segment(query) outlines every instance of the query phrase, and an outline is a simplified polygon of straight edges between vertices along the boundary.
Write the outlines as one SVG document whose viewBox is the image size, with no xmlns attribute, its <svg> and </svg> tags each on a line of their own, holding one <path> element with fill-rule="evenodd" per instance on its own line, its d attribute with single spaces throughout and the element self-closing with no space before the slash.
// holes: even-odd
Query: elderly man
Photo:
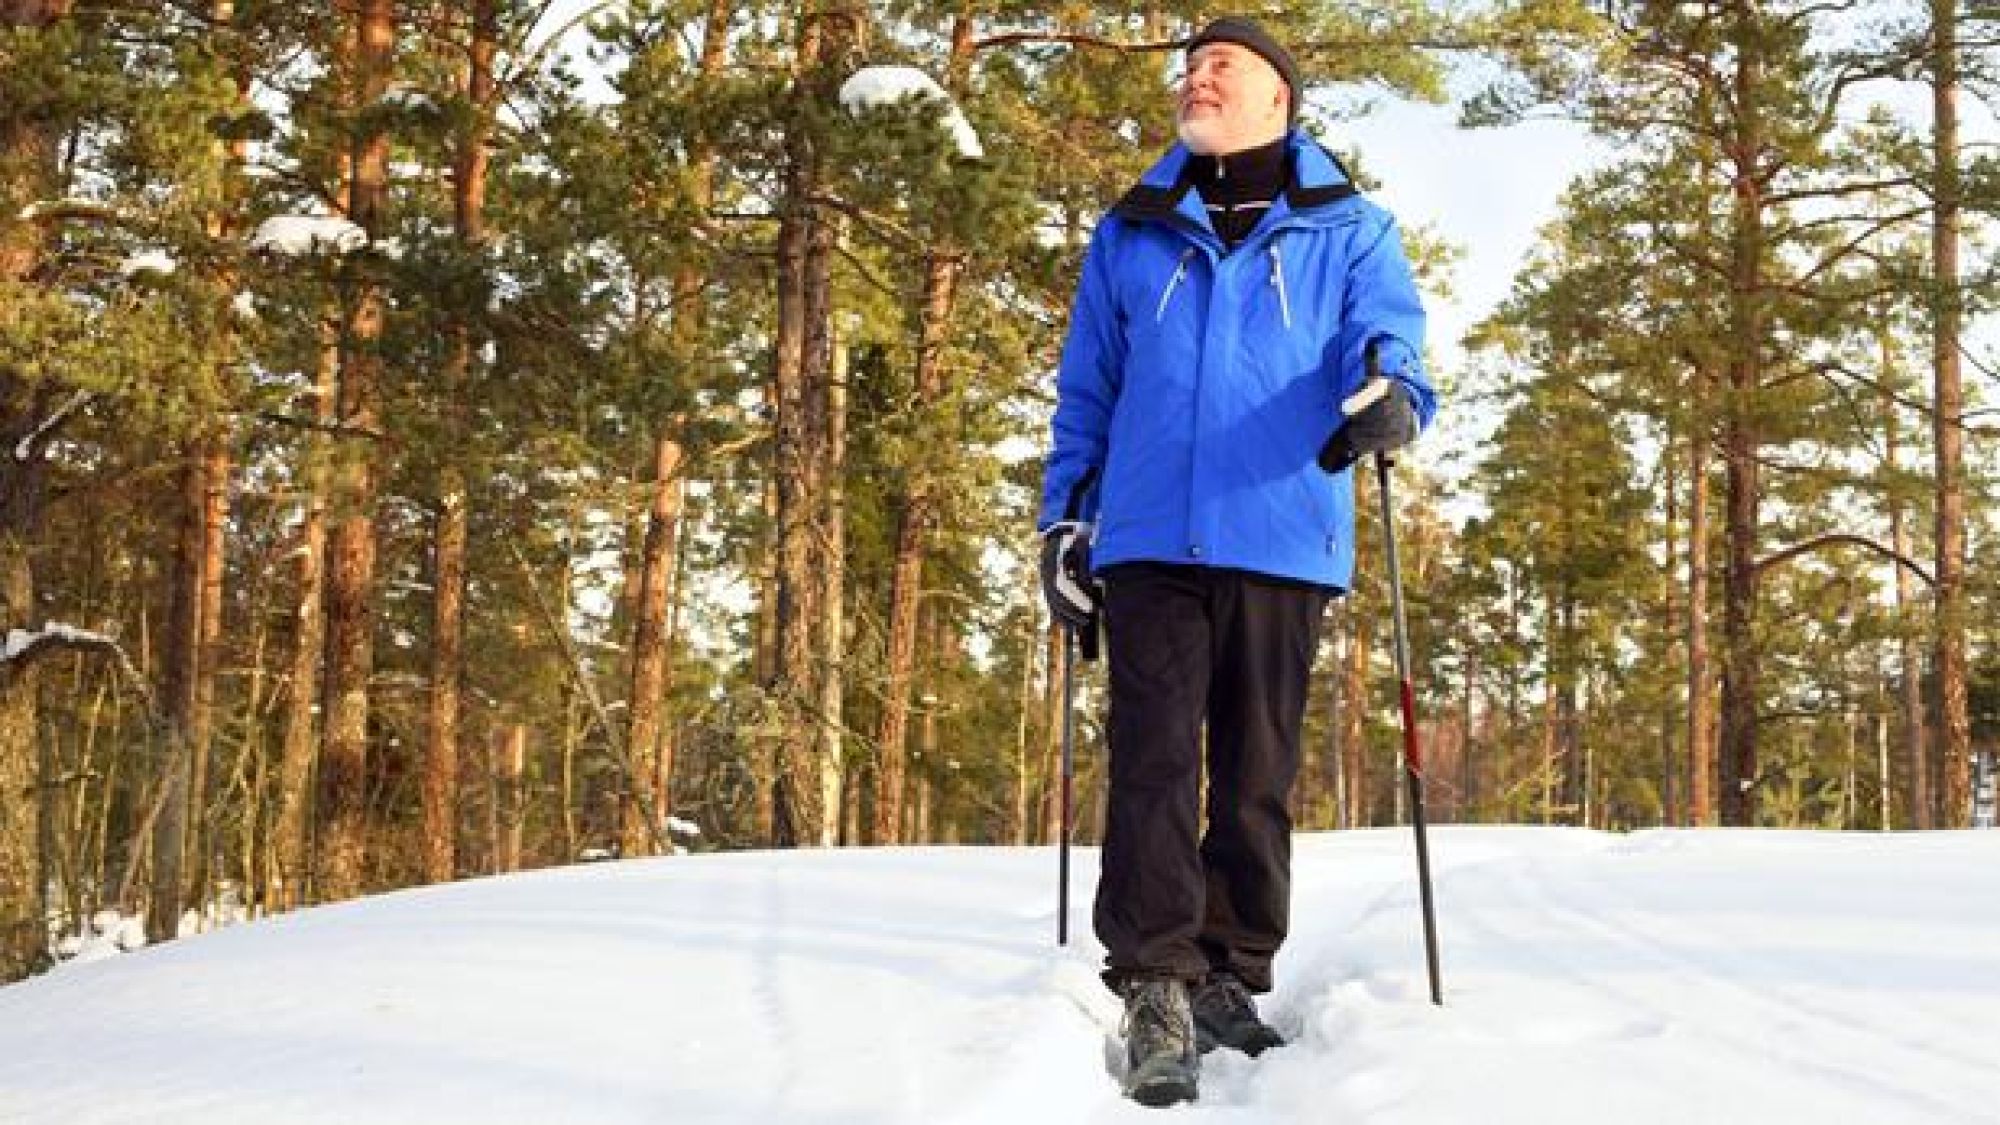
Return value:
<svg viewBox="0 0 2000 1125">
<path fill-rule="evenodd" d="M 1290 789 L 1298 768 L 1306 692 L 1324 606 L 1351 583 L 1355 543 L 1351 464 L 1412 441 L 1435 408 L 1420 362 L 1425 317 L 1391 216 L 1358 195 L 1338 161 L 1297 127 L 1301 75 L 1291 55 L 1252 20 L 1224 17 L 1189 39 L 1177 110 L 1179 140 L 1096 227 L 1083 267 L 1062 359 L 1041 512 L 1044 590 L 1056 619 L 1074 630 L 1106 625 L 1109 665 L 1110 794 L 1094 923 L 1107 954 L 1104 978 L 1126 1001 L 1127 1095 L 1150 1106 L 1194 1099 L 1201 1052 L 1220 1045 L 1255 1055 L 1284 1041 L 1259 1015 L 1252 996 L 1271 990 L 1273 960 L 1289 928 Z M 1340 404 L 1361 389 L 1372 366 L 1387 378 L 1386 391 L 1348 418 Z M 1208 778 L 1205 831 L 1199 805 L 1204 761 Z"/>
</svg>

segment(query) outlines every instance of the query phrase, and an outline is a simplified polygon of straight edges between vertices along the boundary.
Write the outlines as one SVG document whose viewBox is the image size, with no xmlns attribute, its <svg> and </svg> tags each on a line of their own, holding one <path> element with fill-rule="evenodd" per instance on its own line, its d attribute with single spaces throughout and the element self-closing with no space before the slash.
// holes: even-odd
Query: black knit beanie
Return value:
<svg viewBox="0 0 2000 1125">
<path fill-rule="evenodd" d="M 1300 112 L 1303 91 L 1299 69 L 1291 54 L 1258 24 L 1249 18 L 1230 16 L 1215 19 L 1186 41 L 1184 51 L 1190 55 L 1198 48 L 1206 44 L 1221 42 L 1233 43 L 1254 52 L 1271 64 L 1288 86 L 1289 96 L 1288 120 L 1295 125 Z"/>
</svg>

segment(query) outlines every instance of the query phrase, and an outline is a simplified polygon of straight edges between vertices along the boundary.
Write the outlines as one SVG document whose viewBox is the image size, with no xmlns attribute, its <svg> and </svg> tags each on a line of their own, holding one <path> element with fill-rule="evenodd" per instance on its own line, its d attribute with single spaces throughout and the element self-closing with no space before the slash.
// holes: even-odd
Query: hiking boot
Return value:
<svg viewBox="0 0 2000 1125">
<path fill-rule="evenodd" d="M 1194 989 L 1190 1001 L 1195 1025 L 1198 1051 L 1205 1054 L 1219 1046 L 1233 1048 L 1253 1057 L 1270 1048 L 1283 1045 L 1284 1039 L 1259 1017 L 1252 994 L 1239 978 L 1227 972 L 1216 972 Z"/>
<path fill-rule="evenodd" d="M 1165 1107 L 1197 1097 L 1198 1059 L 1187 985 L 1177 980 L 1144 980 L 1128 982 L 1124 990 L 1126 1006 L 1122 1031 L 1126 1039 L 1128 1069 L 1125 1082 L 1125 1095 L 1148 1107 Z"/>
</svg>

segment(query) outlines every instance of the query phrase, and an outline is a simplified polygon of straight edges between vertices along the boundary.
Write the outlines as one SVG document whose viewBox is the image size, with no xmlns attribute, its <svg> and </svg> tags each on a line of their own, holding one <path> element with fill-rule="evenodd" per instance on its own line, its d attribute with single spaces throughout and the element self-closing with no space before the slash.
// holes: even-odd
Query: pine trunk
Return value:
<svg viewBox="0 0 2000 1125">
<path fill-rule="evenodd" d="M 212 767 L 214 738 L 216 686 L 220 666 L 229 478 L 232 463 L 225 432 L 217 427 L 201 440 L 201 502 L 198 517 L 201 529 L 200 598 L 193 708 L 190 727 L 189 817 L 193 835 L 188 853 L 189 869 L 184 905 L 198 905 L 206 899 L 217 875 L 211 866 L 217 854 Z"/>
<path fill-rule="evenodd" d="M 669 682 L 668 619 L 681 518 L 682 491 L 680 477 L 684 449 L 674 438 L 661 434 L 654 443 L 652 500 L 641 558 L 638 607 L 633 634 L 629 740 L 632 776 L 626 779 L 627 799 L 622 802 L 621 854 L 643 856 L 654 849 L 660 819 L 672 810 L 669 795 L 672 764 L 662 732 L 662 710 Z"/>
<path fill-rule="evenodd" d="M 335 900 L 358 896 L 364 889 L 367 836 L 369 683 L 373 670 L 373 591 L 377 542 L 374 514 L 378 485 L 375 463 L 381 414 L 383 365 L 380 350 L 387 300 L 380 281 L 365 278 L 357 283 L 344 335 L 336 421 L 351 434 L 336 461 L 330 506 L 333 519 L 326 590 L 326 719 L 319 771 L 322 827 L 319 841 L 320 895 Z M 386 92 L 392 70 L 395 32 L 392 0 L 350 0 L 345 6 L 356 30 L 354 67 L 358 105 L 373 106 Z M 377 127 L 359 141 L 349 183 L 347 217 L 374 237 L 382 232 L 387 194 L 388 137 Z"/>
<path fill-rule="evenodd" d="M 0 665 L 0 981 L 16 979 L 41 963 L 45 941 L 42 922 L 32 907 L 43 898 L 37 875 L 40 859 L 36 845 L 37 675 L 31 667 Z M 47 487 L 44 440 L 29 443 L 28 457 L 0 456 L 0 637 L 13 628 L 31 629 L 39 626 L 31 552 L 42 539 L 42 508 Z M 57 138 L 50 122 L 0 106 L 0 197 L 19 200 L 47 199 L 57 194 Z M 60 399 L 46 383 L 32 391 L 16 373 L 0 367 L 0 439 L 9 453 L 35 432 Z M 0 285 L 27 284 L 43 257 L 41 226 L 0 209 Z M 69 16 L 71 0 L 0 0 L 0 29 L 13 34 L 46 28 Z"/>
<path fill-rule="evenodd" d="M 442 384 L 446 442 L 438 475 L 433 552 L 433 600 L 428 723 L 422 770 L 422 846 L 424 879 L 435 884 L 457 877 L 464 626 L 469 530 L 468 492 L 465 473 L 456 459 L 470 438 L 467 408 L 475 350 L 469 310 L 454 311 Z M 453 172 L 454 223 L 456 238 L 467 251 L 477 252 L 485 238 L 485 206 L 494 63 L 498 34 L 494 0 L 474 0 L 469 11 L 472 34 L 462 87 L 472 112 L 468 129 L 459 137 Z"/>
<path fill-rule="evenodd" d="M 1920 829 L 1932 828 L 1927 752 L 1927 727 L 1922 698 L 1921 641 L 1911 625 L 1919 612 L 1913 577 L 1906 566 L 1894 566 L 1896 616 L 1905 628 L 1898 642 L 1899 673 L 1897 686 L 1903 736 L 1902 757 L 1905 763 L 1905 800 L 1909 827 Z M 1893 333 L 1887 324 L 1878 327 L 1884 425 L 1884 471 L 1892 481 L 1901 476 L 1901 419 L 1892 389 L 1898 384 Z M 1912 557 L 1910 519 L 1901 491 L 1892 484 L 1886 498 L 1893 551 L 1902 558 Z M 1889 827 L 1894 821 L 1893 801 L 1886 788 L 1883 797 L 1883 827 Z"/>
<path fill-rule="evenodd" d="M 760 763 L 769 774 L 759 782 L 772 793 L 768 843 L 793 847 L 819 838 L 812 808 L 818 793 L 816 772 L 810 787 L 802 787 L 816 740 L 806 709 L 817 697 L 813 675 L 817 543 L 816 440 L 821 425 L 811 412 L 817 395 L 808 358 L 812 311 L 823 306 L 827 278 L 813 272 L 822 262 L 823 223 L 812 200 L 819 188 L 819 156 L 804 119 L 822 81 L 827 16 L 817 12 L 801 19 L 783 197 L 777 244 L 776 313 L 772 386 L 776 406 L 773 474 L 776 484 L 775 644 L 769 678 L 764 685 L 770 715 L 766 724 L 769 747 Z"/>
<path fill-rule="evenodd" d="M 1670 674 L 1685 661 L 1684 635 L 1676 633 L 1683 619 L 1678 602 L 1679 585 L 1676 575 L 1680 545 L 1680 511 L 1679 452 L 1675 434 L 1670 427 L 1660 462 L 1664 513 L 1664 564 L 1661 574 L 1661 595 L 1664 657 Z M 1682 824 L 1675 749 L 1677 725 L 1672 689 L 1669 684 L 1663 692 L 1659 778 L 1660 786 L 1660 822 L 1663 827 Z"/>
<path fill-rule="evenodd" d="M 900 820 L 899 800 L 905 771 L 905 743 L 925 554 L 937 518 L 938 486 L 929 470 L 913 465 L 906 478 L 909 482 L 899 514 L 889 607 L 887 666 L 881 721 L 878 729 L 875 843 L 892 844 L 898 842 L 893 830 Z M 944 385 L 941 359 L 954 297 L 958 263 L 953 254 L 936 252 L 927 261 L 922 305 L 919 317 L 913 412 L 920 426 L 935 420 Z"/>
<path fill-rule="evenodd" d="M 168 617 L 163 649 L 161 694 L 169 737 L 169 752 L 162 762 L 160 812 L 154 821 L 151 843 L 152 864 L 145 927 L 149 943 L 174 938 L 183 903 L 192 771 L 194 767 L 195 717 L 201 642 L 204 544 L 202 517 L 206 494 L 204 463 L 190 448 L 184 452 L 177 531 L 167 594 Z"/>
<path fill-rule="evenodd" d="M 1954 0 L 1931 0 L 1934 85 L 1933 319 L 1936 599 L 1934 663 L 1938 682 L 1939 748 L 1942 762 L 1938 824 L 1949 829 L 1967 826 L 1970 815 L 1971 750 L 1967 687 L 1967 609 L 1964 579 L 1967 548 L 1963 424 L 1964 402 L 1960 357 L 1963 304 L 1959 273 L 1959 245 L 1961 237 L 1961 181 L 1957 101 L 1958 85 L 1957 5 Z"/>
<path fill-rule="evenodd" d="M 1341 695 L 1343 706 L 1337 720 L 1341 725 L 1341 747 L 1344 758 L 1342 770 L 1346 783 L 1347 806 L 1345 824 L 1351 828 L 1371 827 L 1374 823 L 1370 795 L 1370 772 L 1368 768 L 1365 723 L 1368 702 L 1369 634 L 1365 623 L 1350 602 L 1346 614 L 1349 625 L 1345 665 L 1341 673 L 1345 680 Z"/>
<path fill-rule="evenodd" d="M 1062 630 L 1057 626 L 1043 631 L 1041 647 L 1044 668 L 1042 708 L 1042 735 L 1041 839 L 1045 844 L 1060 841 L 1062 816 L 1061 750 L 1065 702 L 1062 688 L 1064 673 L 1065 647 Z"/>
<path fill-rule="evenodd" d="M 849 359 L 845 340 L 835 330 L 826 398 L 826 460 L 823 491 L 825 536 L 820 635 L 822 646 L 818 711 L 819 746 L 816 751 L 821 779 L 820 803 L 824 812 L 820 842 L 825 847 L 841 843 L 841 811 L 844 803 L 844 712 L 846 632 L 846 497 L 845 488 Z"/>
<path fill-rule="evenodd" d="M 1730 342 L 1723 430 L 1725 477 L 1725 553 L 1721 728 L 1721 816 L 1725 826 L 1749 826 L 1756 821 L 1758 801 L 1758 710 L 1760 703 L 1760 654 L 1756 633 L 1760 575 L 1756 564 L 1761 500 L 1759 455 L 1762 439 L 1758 408 L 1762 376 L 1761 354 L 1766 328 L 1763 307 L 1764 212 L 1763 137 L 1758 112 L 1762 74 L 1756 47 L 1738 42 L 1734 87 L 1737 110 L 1733 148 L 1731 270 L 1729 300 Z"/>
<path fill-rule="evenodd" d="M 1036 665 L 1038 616 L 1033 607 L 1040 594 L 1033 567 L 1026 570 L 1029 580 L 1025 592 L 1028 611 L 1024 613 L 1020 663 L 1021 667 L 1016 703 L 1018 709 L 1015 737 L 1012 819 L 1007 837 L 1014 846 L 1025 846 L 1033 842 L 1030 807 L 1033 773 L 1030 738 L 1035 726 L 1033 719 L 1035 704 L 1034 686 Z"/>
<path fill-rule="evenodd" d="M 660 819 L 673 811 L 674 739 L 665 712 L 671 688 L 674 589 L 685 494 L 680 473 L 685 450 L 676 437 L 684 422 L 678 418 L 664 421 L 654 440 L 651 502 L 638 564 L 631 648 L 631 682 L 629 686 L 630 743 L 635 778 L 627 779 L 629 787 L 645 786 L 647 802 L 628 799 L 623 804 L 621 838 L 624 855 L 642 854 L 662 838 L 640 820 L 646 813 Z M 702 272 L 690 263 L 674 276 L 672 308 L 673 356 L 689 374 L 699 365 L 705 316 Z M 732 3 L 711 2 L 705 21 L 698 72 L 705 81 L 719 73 L 724 62 Z M 688 161 L 692 175 L 691 204 L 703 213 L 713 204 L 714 152 L 705 140 L 695 142 Z"/>
<path fill-rule="evenodd" d="M 278 811 L 272 832 L 273 884 L 266 888 L 266 903 L 296 906 L 306 901 L 313 864 L 307 836 L 313 817 L 313 776 L 316 763 L 325 633 L 324 570 L 327 537 L 324 499 L 328 492 L 327 440 L 317 431 L 308 439 L 304 507 L 295 556 L 299 562 L 293 642 L 278 783 Z M 337 325 L 324 321 L 313 405 L 315 422 L 323 427 L 332 423 L 339 357 Z"/>
<path fill-rule="evenodd" d="M 1687 659 L 1687 824 L 1695 828 L 1716 823 L 1713 787 L 1716 774 L 1708 618 L 1710 594 L 1710 487 L 1709 458 L 1711 437 L 1705 401 L 1710 383 L 1706 373 L 1698 369 L 1694 373 L 1695 399 L 1688 443 L 1688 527 L 1686 553 L 1687 594 L 1686 615 Z"/>
<path fill-rule="evenodd" d="M 1562 822 L 1574 826 L 1587 826 L 1588 764 L 1580 742 L 1579 698 L 1582 688 L 1575 617 L 1577 610 L 1571 579 L 1566 575 L 1559 583 L 1558 643 L 1563 653 L 1559 664 L 1556 733 L 1561 761 L 1561 792 Z"/>
</svg>

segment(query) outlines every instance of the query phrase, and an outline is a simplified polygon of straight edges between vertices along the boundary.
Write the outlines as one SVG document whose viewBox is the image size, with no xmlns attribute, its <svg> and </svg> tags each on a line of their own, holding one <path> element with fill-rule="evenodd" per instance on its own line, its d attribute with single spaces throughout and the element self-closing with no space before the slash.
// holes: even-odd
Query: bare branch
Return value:
<svg viewBox="0 0 2000 1125">
<path fill-rule="evenodd" d="M 1902 176 L 1887 179 L 1846 183 L 1830 187 L 1797 189 L 1791 191 L 1770 193 L 1765 198 L 1766 202 L 1775 204 L 1795 202 L 1800 200 L 1831 198 L 1917 186 L 1914 177 Z"/>
<path fill-rule="evenodd" d="M 1933 577 L 1921 564 L 1894 549 L 1866 537 L 1849 533 L 1832 533 L 1815 537 L 1783 549 L 1753 563 L 1753 571 L 1759 574 L 1770 568 L 1812 551 L 1836 545 L 1849 545 L 1861 547 L 1908 569 L 1928 586 L 1935 585 Z"/>
</svg>

